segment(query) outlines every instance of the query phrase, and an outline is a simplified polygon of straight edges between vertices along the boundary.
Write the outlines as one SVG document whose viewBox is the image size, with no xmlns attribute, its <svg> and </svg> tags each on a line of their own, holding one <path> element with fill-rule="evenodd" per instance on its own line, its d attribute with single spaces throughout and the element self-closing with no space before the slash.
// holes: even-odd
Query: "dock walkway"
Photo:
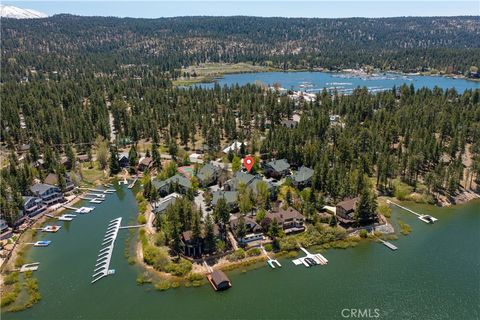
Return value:
<svg viewBox="0 0 480 320">
<path fill-rule="evenodd" d="M 426 223 L 433 223 L 438 220 L 438 219 L 429 215 L 423 215 L 416 212 L 408 208 L 389 200 L 387 200 L 387 204 L 392 204 L 398 207 L 416 215 L 420 220 Z"/>
<path fill-rule="evenodd" d="M 113 273 L 113 271 L 109 270 L 110 262 L 113 252 L 115 242 L 120 226 L 122 219 L 121 217 L 115 219 L 110 221 L 105 236 L 103 240 L 102 247 L 99 252 L 96 262 L 92 277 L 93 279 L 91 282 L 92 284 L 104 277 L 109 275 Z"/>
</svg>

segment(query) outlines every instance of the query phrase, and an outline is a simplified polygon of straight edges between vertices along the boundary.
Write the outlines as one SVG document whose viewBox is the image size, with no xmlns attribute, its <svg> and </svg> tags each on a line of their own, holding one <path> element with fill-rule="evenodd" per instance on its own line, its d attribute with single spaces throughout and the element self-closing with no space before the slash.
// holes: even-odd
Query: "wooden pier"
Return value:
<svg viewBox="0 0 480 320">
<path fill-rule="evenodd" d="M 433 223 L 438 220 L 438 219 L 429 215 L 423 215 L 416 212 L 408 208 L 398 204 L 392 201 L 388 200 L 387 199 L 387 204 L 392 204 L 402 209 L 414 214 L 422 221 L 426 223 Z"/>
</svg>

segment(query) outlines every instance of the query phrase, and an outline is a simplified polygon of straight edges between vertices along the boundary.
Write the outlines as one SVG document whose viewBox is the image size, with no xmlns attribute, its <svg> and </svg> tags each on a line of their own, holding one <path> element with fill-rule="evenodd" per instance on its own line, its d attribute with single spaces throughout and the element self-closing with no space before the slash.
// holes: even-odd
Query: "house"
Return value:
<svg viewBox="0 0 480 320">
<path fill-rule="evenodd" d="M 298 188 L 303 188 L 308 186 L 311 184 L 312 178 L 314 174 L 314 170 L 310 168 L 303 166 L 299 168 L 299 170 L 292 175 L 293 184 Z"/>
<path fill-rule="evenodd" d="M 343 200 L 345 201 L 339 202 L 336 206 L 336 215 L 338 220 L 342 223 L 346 224 L 351 223 L 355 220 L 354 216 L 357 203 L 359 198 L 357 197 L 358 198 L 354 198 Z"/>
<path fill-rule="evenodd" d="M 43 204 L 42 199 L 38 197 L 24 196 L 23 199 L 24 203 L 23 208 L 23 214 L 28 217 L 32 218 L 42 213 L 46 210 L 47 207 Z"/>
<path fill-rule="evenodd" d="M 48 176 L 44 179 L 44 183 L 46 184 L 58 186 L 58 175 L 53 173 L 51 173 L 47 175 Z M 70 173 L 67 173 L 66 177 L 65 175 L 65 187 L 64 192 L 68 192 L 73 190 L 75 187 L 75 186 L 72 181 Z"/>
<path fill-rule="evenodd" d="M 13 235 L 12 232 L 7 223 L 4 219 L 0 219 L 0 240 L 8 239 L 9 238 Z"/>
<path fill-rule="evenodd" d="M 234 152 L 239 152 L 242 144 L 241 142 L 235 141 L 235 142 L 223 149 L 223 152 L 227 154 L 231 151 Z M 243 144 L 246 148 L 247 144 L 246 142 L 245 142 Z"/>
<path fill-rule="evenodd" d="M 64 202 L 64 196 L 58 187 L 51 185 L 43 183 L 38 183 L 31 186 L 30 189 L 33 195 L 41 198 L 44 205 L 49 206 L 62 202 Z"/>
<path fill-rule="evenodd" d="M 161 196 L 165 196 L 174 192 L 178 192 L 185 193 L 192 188 L 191 181 L 184 176 L 180 174 L 176 174 L 176 175 L 165 180 L 161 181 L 153 180 L 152 184 L 158 191 Z"/>
<path fill-rule="evenodd" d="M 281 208 L 272 211 L 266 214 L 266 218 L 272 221 L 276 220 L 277 222 L 282 228 L 286 234 L 304 231 L 305 229 L 305 218 L 302 214 L 292 207 L 289 207 L 285 210 Z"/>
<path fill-rule="evenodd" d="M 269 162 L 264 165 L 264 172 L 266 176 L 278 179 L 289 174 L 290 172 L 290 165 L 287 161 L 286 159 L 279 159 L 281 160 L 276 160 Z"/>
<path fill-rule="evenodd" d="M 239 186 L 243 184 L 244 185 L 255 193 L 257 192 L 257 184 L 261 181 L 265 182 L 270 193 L 272 197 L 274 195 L 275 189 L 273 185 L 268 181 L 263 180 L 253 175 L 240 171 L 235 173 L 233 177 L 225 183 L 224 189 L 228 191 L 234 191 L 238 190 Z"/>
<path fill-rule="evenodd" d="M 290 129 L 296 127 L 296 125 L 299 123 L 293 120 L 287 119 L 281 121 L 281 125 L 285 127 Z"/>
<path fill-rule="evenodd" d="M 225 273 L 220 270 L 213 270 L 213 272 L 209 275 L 207 277 L 210 282 L 215 290 L 218 291 L 225 290 L 231 287 L 231 283 L 229 279 L 225 274 Z"/>
<path fill-rule="evenodd" d="M 237 234 L 239 221 L 240 221 L 241 215 L 232 215 L 230 218 L 230 226 L 237 240 L 241 244 L 247 244 L 256 241 L 263 240 L 263 229 L 253 218 L 246 216 L 243 217 L 246 231 L 246 233 L 244 237 L 239 238 Z"/>
<path fill-rule="evenodd" d="M 230 209 L 230 211 L 233 211 L 237 209 L 238 205 L 238 192 L 236 191 L 227 191 L 217 190 L 219 191 L 215 191 L 212 195 L 212 199 L 211 204 L 215 207 L 221 198 L 225 199 L 227 205 Z"/>
<path fill-rule="evenodd" d="M 217 179 L 220 174 L 221 169 L 211 163 L 207 163 L 199 170 L 196 176 L 198 180 L 202 187 L 206 187 L 216 183 Z"/>
<path fill-rule="evenodd" d="M 153 164 L 153 159 L 150 157 L 143 157 L 139 159 L 138 170 L 142 172 L 146 171 L 146 170 L 151 168 Z"/>
<path fill-rule="evenodd" d="M 119 154 L 118 159 L 119 165 L 121 168 L 125 168 L 129 167 L 130 163 L 128 154 L 127 152 L 123 152 Z"/>
<path fill-rule="evenodd" d="M 89 161 L 89 159 L 88 155 L 84 154 L 79 155 L 77 157 L 77 161 L 80 163 L 84 163 Z"/>
<path fill-rule="evenodd" d="M 164 198 L 157 202 L 152 210 L 154 214 L 159 214 L 163 213 L 167 210 L 170 205 L 174 204 L 177 198 L 181 198 L 180 194 L 174 192 L 174 193 L 168 195 Z"/>
<path fill-rule="evenodd" d="M 182 234 L 182 241 L 184 245 L 184 255 L 192 257 L 201 257 L 204 252 L 205 248 L 205 229 L 203 229 L 201 234 L 200 239 L 193 239 L 193 231 L 191 230 L 184 231 Z M 218 225 L 214 223 L 213 228 L 213 233 L 216 238 L 218 238 L 220 234 L 220 230 Z"/>
</svg>

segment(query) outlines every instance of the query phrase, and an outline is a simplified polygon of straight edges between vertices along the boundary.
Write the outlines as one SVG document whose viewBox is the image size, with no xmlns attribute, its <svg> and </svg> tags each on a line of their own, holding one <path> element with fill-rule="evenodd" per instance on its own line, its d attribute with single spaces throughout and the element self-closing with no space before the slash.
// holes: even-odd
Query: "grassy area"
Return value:
<svg viewBox="0 0 480 320">
<path fill-rule="evenodd" d="M 82 170 L 82 174 L 83 178 L 82 182 L 93 185 L 97 181 L 102 179 L 105 177 L 104 172 L 104 171 L 99 168 L 97 163 L 95 163 L 93 168 L 90 168 L 90 164 L 87 163 L 83 165 Z"/>
<path fill-rule="evenodd" d="M 257 66 L 247 63 L 228 64 L 220 63 L 206 63 L 196 66 L 192 66 L 185 68 L 181 70 L 182 74 L 185 73 L 189 73 L 191 77 L 182 77 L 172 82 L 177 86 L 184 86 L 191 85 L 197 83 L 207 82 L 211 82 L 217 77 L 221 77 L 225 74 L 245 73 L 254 72 L 262 72 L 275 71 L 278 70 L 270 67 L 261 66 Z M 192 75 L 196 75 L 196 77 L 192 77 Z"/>
</svg>

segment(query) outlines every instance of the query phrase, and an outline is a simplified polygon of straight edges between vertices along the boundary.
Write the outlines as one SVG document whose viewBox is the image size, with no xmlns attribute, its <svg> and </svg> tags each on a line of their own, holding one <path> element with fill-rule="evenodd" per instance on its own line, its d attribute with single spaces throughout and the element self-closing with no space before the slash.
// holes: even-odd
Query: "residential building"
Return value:
<svg viewBox="0 0 480 320">
<path fill-rule="evenodd" d="M 191 181 L 184 176 L 180 174 L 176 174 L 176 175 L 165 180 L 161 181 L 157 180 L 153 180 L 152 184 L 158 191 L 161 196 L 165 196 L 174 192 L 186 193 L 190 189 L 192 188 Z"/>
<path fill-rule="evenodd" d="M 163 213 L 167 210 L 170 205 L 174 204 L 177 198 L 181 198 L 181 195 L 177 193 L 173 193 L 168 195 L 164 198 L 158 201 L 155 205 L 152 211 L 153 211 L 154 214 L 159 214 Z"/>
<path fill-rule="evenodd" d="M 299 168 L 299 170 L 292 175 L 293 184 L 298 188 L 303 188 L 311 185 L 311 182 L 314 174 L 314 170 L 310 168 L 303 166 Z"/>
<path fill-rule="evenodd" d="M 200 239 L 194 239 L 192 230 L 189 230 L 182 233 L 182 241 L 184 245 L 184 255 L 192 257 L 197 258 L 201 257 L 205 250 L 205 230 L 202 230 L 202 234 Z M 215 238 L 219 238 L 220 234 L 220 230 L 218 224 L 213 224 L 213 231 Z"/>
<path fill-rule="evenodd" d="M 234 152 L 239 152 L 242 144 L 243 143 L 236 141 L 235 142 L 223 149 L 223 152 L 227 154 L 231 151 Z M 244 142 L 243 144 L 246 148 L 247 145 L 247 142 Z"/>
<path fill-rule="evenodd" d="M 351 223 L 355 220 L 354 216 L 357 203 L 359 198 L 357 197 L 358 198 L 354 198 L 343 200 L 345 201 L 339 202 L 336 206 L 336 215 L 338 220 L 342 223 L 346 224 Z"/>
<path fill-rule="evenodd" d="M 150 157 L 143 157 L 139 159 L 138 170 L 142 172 L 146 171 L 146 170 L 151 168 L 153 164 L 153 159 Z"/>
<path fill-rule="evenodd" d="M 230 209 L 230 211 L 235 211 L 238 207 L 238 192 L 236 191 L 229 191 L 217 190 L 219 191 L 215 191 L 212 195 L 212 199 L 211 204 L 215 207 L 221 198 L 225 199 L 227 205 Z"/>
<path fill-rule="evenodd" d="M 237 240 L 241 244 L 247 244 L 256 241 L 263 240 L 263 229 L 253 218 L 246 216 L 243 217 L 246 230 L 246 234 L 242 237 L 238 237 L 237 230 L 238 232 L 238 226 L 240 219 L 241 215 L 232 215 L 230 218 L 230 226 Z"/>
<path fill-rule="evenodd" d="M 253 191 L 255 194 L 257 191 L 257 184 L 261 181 L 265 182 L 269 191 L 271 196 L 273 197 L 275 190 L 274 186 L 268 181 L 263 180 L 257 176 L 256 176 L 240 171 L 235 173 L 233 177 L 224 184 L 224 189 L 228 191 L 234 191 L 238 190 L 239 186 L 242 184 Z"/>
<path fill-rule="evenodd" d="M 123 152 L 118 155 L 119 166 L 122 168 L 126 168 L 129 167 L 130 163 L 129 159 L 128 152 Z"/>
<path fill-rule="evenodd" d="M 8 239 L 9 238 L 13 235 L 12 232 L 7 223 L 4 219 L 0 219 L 0 240 Z"/>
<path fill-rule="evenodd" d="M 271 221 L 277 220 L 277 222 L 283 229 L 286 234 L 304 231 L 305 229 L 305 218 L 302 214 L 292 207 L 288 207 L 286 210 L 279 208 L 274 211 L 267 213 L 266 217 Z"/>
<path fill-rule="evenodd" d="M 43 183 L 38 183 L 31 186 L 30 189 L 33 195 L 42 199 L 43 205 L 50 206 L 64 201 L 64 196 L 58 187 L 51 185 Z"/>
<path fill-rule="evenodd" d="M 264 171 L 265 175 L 276 179 L 279 179 L 289 174 L 290 174 L 290 165 L 287 161 L 286 159 L 279 159 L 281 160 L 276 160 L 269 162 L 264 165 Z"/>
<path fill-rule="evenodd" d="M 217 180 L 221 170 L 220 168 L 216 166 L 211 163 L 207 163 L 199 170 L 196 176 L 198 180 L 202 187 L 206 187 L 216 183 Z"/>
<path fill-rule="evenodd" d="M 46 207 L 43 202 L 41 198 L 37 197 L 25 196 L 23 198 L 24 202 L 23 209 L 23 214 L 28 217 L 32 218 L 42 213 L 46 210 Z"/>
</svg>

